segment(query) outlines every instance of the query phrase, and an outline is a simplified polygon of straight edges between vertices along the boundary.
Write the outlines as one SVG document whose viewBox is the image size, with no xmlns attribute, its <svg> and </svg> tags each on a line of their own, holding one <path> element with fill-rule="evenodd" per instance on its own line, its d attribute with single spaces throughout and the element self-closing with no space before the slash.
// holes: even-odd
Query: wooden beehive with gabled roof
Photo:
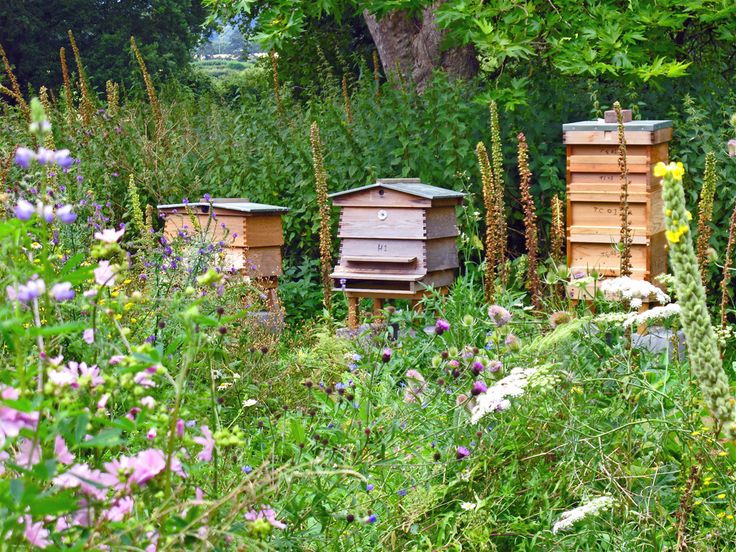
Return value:
<svg viewBox="0 0 736 552">
<path fill-rule="evenodd" d="M 456 219 L 456 207 L 462 203 L 462 193 L 421 183 L 419 179 L 380 179 L 375 184 L 331 194 L 332 202 L 341 209 L 338 235 L 340 239 L 340 259 L 332 274 L 334 288 L 361 297 L 418 299 L 428 286 L 438 288 L 447 286 L 453 282 L 458 264 L 456 239 L 459 234 Z"/>
<path fill-rule="evenodd" d="M 284 244 L 281 215 L 289 210 L 284 207 L 253 203 L 243 198 L 215 198 L 209 201 L 159 205 L 158 209 L 165 219 L 164 235 L 171 240 L 178 235 L 193 235 L 200 232 L 213 242 L 221 242 L 224 251 L 226 268 L 234 268 L 253 278 L 270 278 L 274 279 L 282 274 L 282 263 L 281 246 Z"/>
</svg>

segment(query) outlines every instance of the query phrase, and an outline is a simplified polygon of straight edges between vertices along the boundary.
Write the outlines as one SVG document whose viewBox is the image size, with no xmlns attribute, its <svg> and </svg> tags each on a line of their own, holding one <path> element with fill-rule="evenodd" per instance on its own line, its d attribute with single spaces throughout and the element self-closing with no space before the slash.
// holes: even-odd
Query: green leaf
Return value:
<svg viewBox="0 0 736 552">
<path fill-rule="evenodd" d="M 102 431 L 90 439 L 79 444 L 80 448 L 102 448 L 115 446 L 122 443 L 121 435 L 122 431 L 120 428 L 111 428 Z"/>
</svg>

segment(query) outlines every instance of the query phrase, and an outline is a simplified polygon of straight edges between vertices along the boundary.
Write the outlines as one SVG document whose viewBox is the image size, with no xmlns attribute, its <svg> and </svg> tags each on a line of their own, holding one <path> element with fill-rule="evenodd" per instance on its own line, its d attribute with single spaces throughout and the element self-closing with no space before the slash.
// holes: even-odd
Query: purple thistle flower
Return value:
<svg viewBox="0 0 736 552">
<path fill-rule="evenodd" d="M 511 313 L 506 309 L 498 305 L 491 305 L 488 310 L 488 314 L 496 326 L 497 327 L 501 327 L 506 325 L 510 321 L 511 317 Z"/>
<path fill-rule="evenodd" d="M 441 335 L 446 331 L 450 330 L 450 326 L 449 322 L 441 318 L 436 321 L 435 330 L 436 335 Z"/>
<path fill-rule="evenodd" d="M 482 380 L 478 380 L 473 383 L 471 389 L 471 395 L 476 396 L 486 392 L 487 390 L 487 385 Z"/>
<path fill-rule="evenodd" d="M 385 363 L 389 362 L 392 356 L 392 350 L 389 348 L 384 348 L 382 352 L 382 361 Z"/>
<path fill-rule="evenodd" d="M 461 460 L 468 457 L 470 454 L 470 452 L 466 447 L 462 446 L 458 446 L 456 450 L 456 456 L 458 460 Z"/>
</svg>

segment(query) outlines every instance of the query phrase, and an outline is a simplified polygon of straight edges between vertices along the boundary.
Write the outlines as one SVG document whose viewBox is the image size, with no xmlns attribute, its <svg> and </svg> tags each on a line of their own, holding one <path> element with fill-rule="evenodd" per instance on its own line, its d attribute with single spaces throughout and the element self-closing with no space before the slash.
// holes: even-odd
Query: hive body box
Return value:
<svg viewBox="0 0 736 552">
<path fill-rule="evenodd" d="M 456 206 L 462 203 L 463 193 L 423 184 L 417 179 L 381 179 L 376 184 L 330 195 L 334 204 L 341 209 L 338 236 L 340 240 L 340 259 L 331 276 L 336 291 L 345 291 L 348 296 L 351 309 L 350 324 L 355 325 L 355 308 L 359 297 L 375 298 L 377 309 L 382 299 L 401 298 L 416 301 L 422 297 L 427 287 L 444 288 L 453 282 L 458 264 L 456 238 L 459 234 L 456 221 Z"/>
<path fill-rule="evenodd" d="M 159 205 L 158 210 L 165 215 L 164 235 L 170 239 L 176 237 L 181 229 L 190 235 L 202 231 L 214 242 L 224 241 L 225 264 L 226 268 L 234 268 L 253 278 L 261 279 L 265 287 L 275 290 L 277 282 L 277 277 L 282 274 L 282 262 L 281 247 L 284 243 L 281 216 L 288 208 L 249 202 L 245 199 L 223 199 L 217 198 L 209 202 Z M 192 216 L 196 219 L 198 228 L 193 227 Z M 272 295 L 272 302 L 275 301 L 275 291 Z"/>
<path fill-rule="evenodd" d="M 620 276 L 620 255 L 614 246 L 620 242 L 621 221 L 620 212 L 620 179 L 618 124 L 593 121 L 563 124 L 563 140 L 567 148 L 567 243 L 568 265 L 573 274 L 596 270 L 603 276 Z M 629 174 L 629 201 L 633 242 L 631 249 L 632 278 L 651 281 L 654 277 L 666 271 L 666 241 L 660 179 L 653 177 L 652 168 L 658 162 L 668 161 L 668 143 L 672 136 L 672 121 L 631 121 L 624 124 L 627 147 L 627 163 Z"/>
</svg>

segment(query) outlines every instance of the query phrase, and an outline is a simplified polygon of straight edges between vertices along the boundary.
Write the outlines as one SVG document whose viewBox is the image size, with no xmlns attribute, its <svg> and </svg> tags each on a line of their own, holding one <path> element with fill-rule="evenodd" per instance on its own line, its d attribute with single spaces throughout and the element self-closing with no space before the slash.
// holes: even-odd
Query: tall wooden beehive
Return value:
<svg viewBox="0 0 736 552">
<path fill-rule="evenodd" d="M 234 268 L 253 278 L 275 279 L 282 274 L 282 263 L 281 246 L 284 244 L 281 215 L 289 210 L 283 207 L 253 203 L 241 198 L 216 198 L 210 201 L 193 202 L 186 204 L 175 204 L 159 205 L 158 209 L 165 217 L 164 235 L 170 239 L 183 234 L 191 236 L 201 232 L 214 242 L 224 242 L 225 262 L 226 268 Z"/>
<path fill-rule="evenodd" d="M 376 184 L 332 194 L 333 203 L 341 209 L 338 236 L 340 240 L 340 259 L 332 274 L 335 290 L 342 290 L 353 296 L 364 297 L 419 299 L 427 287 L 441 288 L 453 282 L 458 264 L 456 239 L 459 234 L 456 219 L 456 207 L 462 203 L 462 193 L 421 183 L 418 179 L 380 179 Z"/>
<path fill-rule="evenodd" d="M 563 125 L 563 139 L 567 149 L 567 245 L 568 265 L 573 274 L 596 271 L 603 276 L 620 276 L 620 254 L 616 247 L 620 240 L 621 222 L 620 209 L 621 173 L 619 165 L 619 149 L 618 126 L 615 122 L 585 121 Z M 654 177 L 652 170 L 657 162 L 668 160 L 668 143 L 672 136 L 672 124 L 670 120 L 653 121 L 632 121 L 624 123 L 629 177 L 628 191 L 633 241 L 631 249 L 632 278 L 651 281 L 654 277 L 666 271 L 666 242 L 660 179 Z"/>
</svg>

